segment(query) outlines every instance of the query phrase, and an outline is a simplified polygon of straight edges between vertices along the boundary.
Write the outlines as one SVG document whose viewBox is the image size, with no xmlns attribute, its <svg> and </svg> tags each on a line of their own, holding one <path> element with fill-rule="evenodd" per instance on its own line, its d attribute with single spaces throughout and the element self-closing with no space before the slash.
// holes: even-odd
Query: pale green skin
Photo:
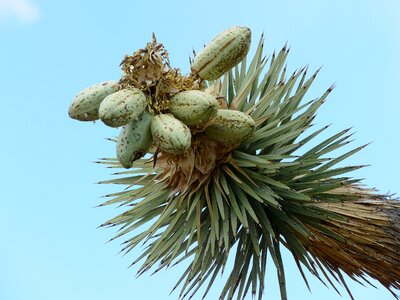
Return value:
<svg viewBox="0 0 400 300">
<path fill-rule="evenodd" d="M 202 80 L 215 80 L 221 77 L 222 75 L 235 66 L 246 56 L 249 50 L 251 42 L 251 32 L 249 28 L 236 26 L 228 29 L 224 31 L 214 38 L 195 58 L 191 68 L 193 73 L 198 75 Z"/>
<path fill-rule="evenodd" d="M 189 128 L 182 122 L 171 115 L 167 114 L 161 114 L 154 117 L 151 123 L 151 132 L 153 139 L 154 144 L 163 151 L 171 154 L 178 155 L 183 153 L 190 148 L 191 144 L 191 133 Z"/>
<path fill-rule="evenodd" d="M 147 153 L 151 146 L 153 142 L 152 138 L 150 125 L 153 118 L 153 115 L 146 110 L 137 118 L 137 119 L 122 127 L 121 131 L 119 135 L 117 143 L 116 150 L 117 157 L 121 165 L 125 168 L 131 168 L 134 161 L 142 157 Z"/>
<path fill-rule="evenodd" d="M 119 87 L 117 81 L 108 81 L 100 83 L 91 86 L 85 89 L 75 96 L 69 108 L 68 114 L 72 119 L 76 119 L 80 121 L 93 121 L 99 119 L 99 108 L 102 101 L 108 96 L 118 91 Z"/>
<path fill-rule="evenodd" d="M 169 112 L 184 123 L 189 126 L 201 126 L 208 122 L 211 119 L 216 116 L 218 108 L 218 100 L 214 97 L 208 93 L 202 91 L 196 90 L 192 90 L 181 92 L 177 94 L 169 100 Z"/>
<path fill-rule="evenodd" d="M 146 97 L 142 91 L 133 87 L 132 89 L 124 89 L 110 95 L 105 98 L 101 103 L 99 109 L 99 116 L 102 121 L 108 126 L 113 127 L 119 127 L 128 124 L 140 115 L 141 115 L 147 106 L 147 102 Z"/>
<path fill-rule="evenodd" d="M 223 109 L 219 109 L 216 117 L 213 119 L 212 124 L 205 129 L 205 133 L 207 137 L 211 139 L 219 142 L 233 144 L 240 143 L 247 139 L 254 133 L 255 127 L 255 123 L 253 119 L 248 115 L 242 112 L 235 110 Z"/>
</svg>

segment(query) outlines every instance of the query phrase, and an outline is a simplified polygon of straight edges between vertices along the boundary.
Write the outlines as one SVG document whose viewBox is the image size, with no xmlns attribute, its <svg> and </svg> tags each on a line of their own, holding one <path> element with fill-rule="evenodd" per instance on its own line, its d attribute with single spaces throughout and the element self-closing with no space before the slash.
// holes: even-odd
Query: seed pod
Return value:
<svg viewBox="0 0 400 300">
<path fill-rule="evenodd" d="M 150 129 L 151 122 L 153 115 L 146 110 L 137 118 L 137 119 L 122 127 L 122 129 L 118 138 L 116 149 L 117 157 L 120 163 L 124 168 L 128 168 L 132 167 L 133 162 L 146 154 L 150 148 L 152 144 L 151 127 Z"/>
<path fill-rule="evenodd" d="M 254 131 L 255 127 L 255 123 L 253 119 L 248 115 L 242 112 L 235 110 L 223 109 L 219 109 L 217 115 L 213 120 L 212 124 L 205 129 L 206 136 L 213 140 L 225 143 L 232 143 L 230 144 L 240 143 L 252 135 Z"/>
<path fill-rule="evenodd" d="M 218 108 L 218 102 L 216 98 L 209 94 L 205 92 L 197 90 L 192 90 L 188 91 L 184 91 L 177 94 L 169 100 L 169 112 L 184 123 L 189 126 L 199 126 L 203 125 L 207 122 L 212 118 L 216 116 Z"/>
<path fill-rule="evenodd" d="M 100 103 L 109 95 L 118 91 L 118 83 L 115 81 L 107 81 L 105 82 L 96 84 L 89 87 L 85 89 L 75 96 L 69 108 L 68 114 L 72 119 L 76 119 L 82 121 L 93 121 L 99 119 L 99 114 L 98 114 Z"/>
<path fill-rule="evenodd" d="M 184 153 L 190 147 L 191 143 L 191 134 L 189 128 L 182 122 L 171 115 L 167 114 L 161 114 L 154 117 L 151 123 L 151 131 L 154 143 L 158 147 L 163 151 L 172 154 L 176 155 Z"/>
<path fill-rule="evenodd" d="M 230 69 L 237 65 L 247 54 L 249 50 L 251 41 L 251 32 L 249 28 L 236 26 L 228 29 L 224 31 L 214 38 L 194 59 L 194 61 L 191 67 L 192 73 L 197 74 L 202 80 L 214 80 L 219 78 Z"/>
<path fill-rule="evenodd" d="M 133 87 L 132 89 L 124 89 L 112 94 L 108 96 L 101 102 L 99 110 L 99 116 L 102 121 L 107 125 L 111 127 L 117 127 L 125 125 L 129 123 L 139 116 L 145 109 L 147 105 L 146 97 L 142 91 Z"/>
</svg>

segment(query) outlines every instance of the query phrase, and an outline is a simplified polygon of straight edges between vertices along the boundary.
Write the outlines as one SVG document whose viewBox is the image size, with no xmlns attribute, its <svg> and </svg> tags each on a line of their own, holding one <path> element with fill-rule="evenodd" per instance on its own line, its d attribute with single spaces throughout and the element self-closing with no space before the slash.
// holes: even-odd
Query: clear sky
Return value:
<svg viewBox="0 0 400 300">
<path fill-rule="evenodd" d="M 172 65 L 181 68 L 184 74 L 189 71 L 188 57 L 192 49 L 199 49 L 219 32 L 233 25 L 244 25 L 252 28 L 254 41 L 265 31 L 267 53 L 280 48 L 287 41 L 291 48 L 288 63 L 290 70 L 309 64 L 312 70 L 324 65 L 308 99 L 317 97 L 334 82 L 338 85 L 320 111 L 316 122 L 317 126 L 333 123 L 328 135 L 354 125 L 355 139 L 353 146 L 374 142 L 347 162 L 351 164 L 371 164 L 353 175 L 366 178 L 365 183 L 384 192 L 400 192 L 399 124 L 400 106 L 399 92 L 400 72 L 400 2 L 396 0 L 274 1 L 238 0 L 210 1 L 134 1 L 98 1 L 0 0 L 0 131 L 1 135 L 0 202 L 0 300 L 95 300 L 177 299 L 178 293 L 168 294 L 184 268 L 179 267 L 135 279 L 135 267 L 126 269 L 139 249 L 124 257 L 117 254 L 120 249 L 119 242 L 104 243 L 115 233 L 114 229 L 95 229 L 99 224 L 118 213 L 113 207 L 93 208 L 102 201 L 99 196 L 118 190 L 118 187 L 95 185 L 97 181 L 109 178 L 110 170 L 93 163 L 98 157 L 114 156 L 114 145 L 103 138 L 117 135 L 117 131 L 96 123 L 81 123 L 68 118 L 67 109 L 74 95 L 90 84 L 120 77 L 119 64 L 124 55 L 144 46 L 154 32 L 169 51 Z M 342 298 L 315 280 L 311 280 L 312 295 L 308 292 L 289 255 L 285 255 L 289 299 L 349 299 L 344 290 Z M 357 299 L 394 299 L 380 286 L 376 289 L 349 283 Z M 279 290 L 272 261 L 270 261 L 265 299 L 279 299 Z M 223 283 L 217 281 L 207 299 L 216 299 Z"/>
</svg>

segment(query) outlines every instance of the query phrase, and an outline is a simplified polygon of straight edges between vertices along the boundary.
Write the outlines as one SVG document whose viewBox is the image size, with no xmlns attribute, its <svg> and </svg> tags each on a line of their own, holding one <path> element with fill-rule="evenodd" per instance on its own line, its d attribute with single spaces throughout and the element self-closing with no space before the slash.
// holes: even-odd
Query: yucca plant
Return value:
<svg viewBox="0 0 400 300">
<path fill-rule="evenodd" d="M 400 202 L 366 187 L 347 174 L 364 166 L 337 166 L 345 159 L 361 150 L 363 145 L 333 158 L 331 153 L 348 144 L 351 133 L 346 129 L 324 140 L 315 141 L 329 126 L 311 130 L 317 111 L 332 90 L 333 86 L 317 99 L 305 101 L 307 92 L 317 75 L 318 70 L 309 76 L 306 67 L 287 75 L 286 60 L 290 50 L 286 47 L 268 58 L 263 55 L 264 39 L 262 35 L 253 58 L 244 60 L 214 81 L 207 81 L 195 76 L 184 77 L 175 69 L 170 68 L 166 50 L 154 39 L 146 47 L 125 58 L 122 63 L 125 76 L 120 80 L 120 85 L 138 87 L 150 94 L 151 110 L 161 112 L 168 106 L 168 97 L 180 91 L 194 89 L 206 90 L 218 99 L 220 109 L 238 110 L 251 116 L 255 123 L 255 132 L 241 143 L 223 143 L 207 137 L 202 130 L 192 130 L 191 147 L 181 155 L 170 154 L 157 147 L 150 148 L 148 155 L 133 162 L 132 168 L 114 173 L 118 177 L 100 183 L 126 185 L 125 189 L 120 192 L 107 195 L 110 199 L 101 205 L 119 205 L 127 208 L 125 212 L 105 222 L 102 226 L 119 226 L 119 231 L 113 239 L 125 237 L 123 252 L 127 253 L 141 244 L 146 246 L 141 254 L 132 264 L 142 263 L 138 271 L 139 275 L 151 270 L 155 272 L 186 260 L 190 263 L 174 288 L 181 287 L 180 298 L 192 297 L 205 284 L 205 297 L 219 273 L 226 271 L 229 275 L 219 299 L 242 299 L 250 292 L 262 300 L 267 257 L 271 257 L 276 267 L 282 299 L 287 299 L 284 264 L 281 253 L 283 247 L 289 250 L 306 284 L 305 269 L 324 283 L 331 285 L 338 293 L 337 284 L 342 284 L 353 299 L 342 274 L 356 281 L 367 280 L 367 276 L 377 280 L 397 298 L 396 293 L 400 286 Z M 104 158 L 98 162 L 114 169 L 122 168 L 117 158 Z M 234 255 L 234 263 L 231 269 L 225 269 L 228 257 Z M 140 76 L 148 81 L 137 80 Z"/>
</svg>

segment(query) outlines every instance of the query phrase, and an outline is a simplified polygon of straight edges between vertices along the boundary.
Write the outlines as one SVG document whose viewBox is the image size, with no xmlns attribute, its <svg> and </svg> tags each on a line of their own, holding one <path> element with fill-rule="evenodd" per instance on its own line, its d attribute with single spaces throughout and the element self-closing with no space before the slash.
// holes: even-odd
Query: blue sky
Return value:
<svg viewBox="0 0 400 300">
<path fill-rule="evenodd" d="M 8 300 L 153 299 L 177 299 L 177 293 L 167 296 L 184 267 L 177 267 L 153 276 L 147 275 L 135 280 L 135 268 L 126 269 L 137 252 L 123 257 L 117 254 L 120 249 L 118 242 L 104 243 L 113 236 L 114 230 L 95 229 L 100 223 L 118 213 L 113 207 L 93 208 L 101 202 L 100 196 L 119 189 L 115 187 L 95 185 L 97 181 L 108 178 L 110 171 L 92 162 L 98 158 L 114 155 L 114 145 L 103 138 L 117 135 L 117 131 L 97 123 L 79 123 L 68 118 L 67 109 L 74 95 L 90 84 L 120 77 L 119 64 L 124 55 L 144 46 L 154 32 L 169 51 L 172 65 L 181 68 L 184 74 L 189 71 L 188 57 L 192 49 L 199 49 L 219 32 L 233 25 L 245 25 L 252 29 L 255 41 L 264 30 L 266 37 L 266 47 L 268 54 L 287 43 L 292 47 L 288 62 L 291 70 L 309 64 L 311 70 L 324 66 L 307 99 L 316 98 L 334 82 L 338 85 L 320 112 L 316 121 L 317 127 L 332 123 L 329 134 L 354 125 L 354 146 L 374 142 L 346 163 L 372 165 L 353 174 L 365 179 L 364 183 L 385 192 L 399 192 L 399 127 L 400 104 L 398 88 L 400 80 L 400 2 L 396 0 L 364 1 L 266 1 L 177 1 L 88 1 L 0 0 L 0 129 L 2 141 L 1 151 L 0 187 L 0 299 Z M 308 292 L 290 257 L 286 255 L 289 299 L 349 299 L 344 290 L 342 298 L 315 280 L 311 280 L 312 295 Z M 357 299 L 394 299 L 382 288 L 367 288 L 349 283 Z M 278 299 L 279 292 L 272 261 L 268 263 L 266 299 Z M 223 282 L 218 281 L 207 299 L 216 299 Z"/>
</svg>

